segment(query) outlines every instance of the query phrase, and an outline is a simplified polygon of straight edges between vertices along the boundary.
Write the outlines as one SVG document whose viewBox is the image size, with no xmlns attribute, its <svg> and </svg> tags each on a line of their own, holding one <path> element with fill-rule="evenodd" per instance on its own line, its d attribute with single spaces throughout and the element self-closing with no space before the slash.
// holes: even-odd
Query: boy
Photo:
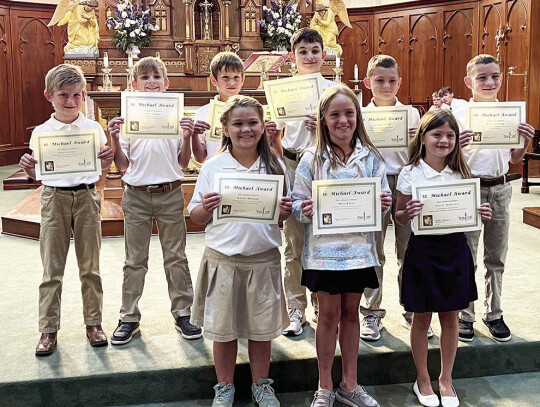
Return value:
<svg viewBox="0 0 540 407">
<path fill-rule="evenodd" d="M 139 324 L 141 314 L 137 304 L 143 292 L 145 276 L 148 270 L 148 257 L 153 218 L 155 218 L 163 254 L 172 314 L 175 319 L 175 326 L 185 339 L 196 339 L 202 336 L 201 329 L 189 323 L 193 294 L 193 288 L 185 252 L 186 229 L 183 211 L 184 207 L 184 199 L 181 187 L 182 169 L 188 165 L 191 155 L 190 141 L 193 131 L 193 121 L 185 116 L 179 121 L 183 131 L 183 139 L 120 139 L 120 128 L 125 118 L 119 117 L 111 120 L 107 126 L 112 139 L 115 163 L 119 170 L 129 169 L 122 178 L 126 185 L 124 191 L 122 204 L 124 213 L 126 258 L 123 270 L 124 276 L 119 324 L 110 340 L 113 345 L 127 344 L 140 329 Z M 165 65 L 159 58 L 147 57 L 135 63 L 133 87 L 140 92 L 163 92 L 169 87 Z"/>
<path fill-rule="evenodd" d="M 214 99 L 223 102 L 227 102 L 230 97 L 239 94 L 243 85 L 245 79 L 244 72 L 244 64 L 238 55 L 232 52 L 220 52 L 213 57 L 210 66 L 211 75 L 210 76 L 211 83 L 218 89 L 218 94 Z M 192 147 L 194 158 L 201 163 L 214 155 L 221 148 L 221 143 L 209 140 L 206 140 L 206 131 L 210 130 L 210 125 L 208 124 L 210 104 L 206 104 L 198 109 L 195 116 L 194 136 L 199 136 L 193 138 L 194 142 Z M 270 140 L 273 139 L 276 133 L 276 124 L 273 122 L 266 122 L 266 129 Z"/>
<path fill-rule="evenodd" d="M 382 232 L 376 234 L 377 252 L 380 264 L 376 269 L 380 287 L 376 289 L 365 289 L 366 307 L 361 306 L 361 312 L 364 316 L 362 321 L 360 337 L 364 340 L 371 341 L 377 341 L 380 337 L 380 332 L 383 327 L 382 320 L 387 312 L 381 307 L 383 280 L 383 269 L 385 262 L 384 241 L 390 218 L 392 218 L 395 232 L 395 248 L 400 269 L 398 280 L 401 284 L 401 269 L 410 233 L 410 225 L 401 225 L 395 221 L 396 196 L 396 187 L 398 175 L 401 167 L 407 164 L 408 156 L 406 151 L 382 153 L 385 162 L 388 181 L 391 189 L 393 202 L 391 209 L 384 213 Z M 398 64 L 393 57 L 381 54 L 371 58 L 368 64 L 367 75 L 364 81 L 365 86 L 373 92 L 373 99 L 366 107 L 402 106 L 396 96 L 402 81 Z M 412 125 L 409 129 L 409 136 L 413 137 L 421 117 L 417 109 L 412 108 Z M 402 325 L 409 330 L 412 320 L 412 313 L 405 312 L 403 316 Z M 427 336 L 434 336 L 430 328 Z"/>
<path fill-rule="evenodd" d="M 432 97 L 433 104 L 428 111 L 432 111 L 439 108 L 442 109 L 447 109 L 450 107 L 445 103 L 444 103 L 440 94 L 440 91 L 435 91 L 437 92 L 433 92 Z"/>
<path fill-rule="evenodd" d="M 99 181 L 99 176 L 85 176 L 42 181 L 41 206 L 40 249 L 44 269 L 42 282 L 39 288 L 39 329 L 42 334 L 35 351 L 37 356 L 47 356 L 54 352 L 57 341 L 57 332 L 60 328 L 60 315 L 62 283 L 71 234 L 73 235 L 81 283 L 84 321 L 86 325 L 86 334 L 91 346 L 95 347 L 108 345 L 107 338 L 101 326 L 103 297 L 102 285 L 99 269 L 99 254 L 101 241 L 100 196 L 95 188 L 95 182 Z M 96 122 L 85 118 L 80 109 L 86 93 L 86 81 L 80 68 L 69 64 L 62 64 L 51 69 L 47 74 L 45 80 L 45 98 L 52 104 L 55 111 L 49 120 L 34 129 L 28 147 L 33 150 L 34 135 L 41 132 L 64 131 L 73 131 L 89 129 L 99 129 L 101 148 L 97 156 L 101 161 L 102 170 L 108 168 L 113 160 L 112 150 L 106 145 L 107 139 L 100 125 Z M 31 155 L 25 154 L 21 159 L 19 164 L 28 176 L 35 179 L 35 165 L 39 162 Z"/>
<path fill-rule="evenodd" d="M 449 108 L 453 113 L 454 115 L 461 114 L 456 112 L 464 112 L 466 107 L 467 101 L 463 99 L 454 98 L 454 95 L 450 87 L 444 87 L 439 90 L 439 95 L 441 96 L 443 103 L 449 106 Z"/>
<path fill-rule="evenodd" d="M 290 325 L 283 331 L 283 335 L 290 336 L 299 336 L 303 331 L 302 327 L 305 322 L 305 310 L 307 306 L 306 288 L 300 284 L 302 272 L 301 255 L 304 245 L 304 225 L 291 215 L 284 223 L 285 246 L 284 251 L 285 262 L 284 287 L 289 311 Z M 278 129 L 284 132 L 282 140 L 276 137 L 274 145 L 275 149 L 282 154 L 291 185 L 294 185 L 296 167 L 304 150 L 313 144 L 316 130 L 316 115 L 307 115 L 305 121 L 282 122 L 278 124 Z M 315 29 L 303 28 L 294 33 L 290 40 L 291 46 L 290 60 L 297 65 L 298 75 L 303 75 L 319 73 L 326 56 L 322 37 Z M 323 78 L 323 90 L 336 85 L 336 83 Z M 312 293 L 312 303 L 316 304 L 316 296 Z M 316 322 L 317 312 L 315 308 L 314 322 Z"/>
<path fill-rule="evenodd" d="M 511 340 L 511 333 L 503 318 L 501 303 L 502 279 L 508 246 L 509 216 L 509 205 L 513 188 L 508 181 L 516 178 L 506 177 L 510 162 L 514 164 L 519 163 L 534 135 L 534 128 L 526 123 L 521 123 L 518 129 L 525 142 L 524 148 L 514 149 L 475 149 L 465 150 L 464 153 L 473 176 L 481 179 L 481 203 L 489 202 L 493 212 L 491 220 L 485 223 L 483 239 L 484 247 L 484 264 L 486 268 L 485 281 L 485 308 L 482 320 L 495 340 L 502 342 Z M 467 74 L 464 80 L 466 85 L 472 92 L 470 103 L 479 102 L 496 102 L 498 92 L 502 84 L 503 76 L 500 71 L 499 61 L 491 55 L 482 54 L 473 58 L 467 65 Z M 470 343 L 474 338 L 473 323 L 475 319 L 474 302 L 469 307 L 461 312 L 459 323 L 459 340 Z M 478 243 L 481 231 L 466 233 L 468 242 L 476 267 Z M 473 130 L 463 130 L 460 135 L 461 146 L 469 144 L 473 134 Z M 465 110 L 462 117 L 455 117 L 464 123 Z"/>
</svg>

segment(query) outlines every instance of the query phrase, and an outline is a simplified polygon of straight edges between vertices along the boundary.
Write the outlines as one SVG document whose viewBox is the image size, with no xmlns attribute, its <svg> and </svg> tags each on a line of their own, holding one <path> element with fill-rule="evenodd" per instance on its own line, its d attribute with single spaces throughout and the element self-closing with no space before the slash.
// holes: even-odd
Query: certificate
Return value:
<svg viewBox="0 0 540 407">
<path fill-rule="evenodd" d="M 222 125 L 220 121 L 220 118 L 226 103 L 212 99 L 210 100 L 209 109 L 208 124 L 211 126 L 210 130 L 206 132 L 206 140 L 221 143 L 222 139 Z"/>
<path fill-rule="evenodd" d="M 412 192 L 413 199 L 418 199 L 424 204 L 420 214 L 413 220 L 413 230 L 415 235 L 432 234 L 444 234 L 480 230 L 482 226 L 481 216 L 478 212 L 478 208 L 481 203 L 480 198 L 480 179 L 457 180 L 434 183 L 424 183 L 413 185 Z"/>
<path fill-rule="evenodd" d="M 63 131 L 36 133 L 34 135 L 34 155 L 38 162 L 35 167 L 37 180 L 46 180 L 101 175 L 101 160 L 96 157 L 100 149 L 100 138 L 99 129 L 89 129 L 91 130 L 71 131 Z"/>
<path fill-rule="evenodd" d="M 305 120 L 307 115 L 316 115 L 319 99 L 322 93 L 322 75 L 318 73 L 264 82 L 264 87 L 267 101 L 274 121 L 279 122 L 286 121 Z"/>
<path fill-rule="evenodd" d="M 362 108 L 361 111 L 364 125 L 370 139 L 377 148 L 382 151 L 407 151 L 409 140 L 408 132 L 412 122 L 412 106 L 397 106 Z"/>
<path fill-rule="evenodd" d="M 470 144 L 467 148 L 501 148 L 505 149 L 514 148 L 523 148 L 523 141 L 518 132 L 518 125 L 526 121 L 526 102 L 479 102 L 477 103 L 468 103 L 466 109 L 465 124 L 465 128 L 473 130 L 474 134 Z"/>
<path fill-rule="evenodd" d="M 216 225 L 228 222 L 246 222 L 270 224 L 277 224 L 279 219 L 280 211 L 280 201 L 283 195 L 283 191 L 284 175 L 224 173 L 215 174 L 215 186 L 217 191 L 221 196 L 221 201 L 217 209 L 214 210 L 213 217 L 213 221 Z"/>
<path fill-rule="evenodd" d="M 381 213 L 381 178 L 356 178 L 354 179 L 312 181 L 312 196 L 314 208 L 313 225 L 314 235 L 381 231 L 382 218 Z"/>
<path fill-rule="evenodd" d="M 179 93 L 157 92 L 121 92 L 121 115 L 124 119 L 124 123 L 122 129 L 122 138 L 158 138 L 162 139 L 171 138 L 181 138 L 181 132 L 179 122 L 183 115 L 184 94 Z"/>
</svg>

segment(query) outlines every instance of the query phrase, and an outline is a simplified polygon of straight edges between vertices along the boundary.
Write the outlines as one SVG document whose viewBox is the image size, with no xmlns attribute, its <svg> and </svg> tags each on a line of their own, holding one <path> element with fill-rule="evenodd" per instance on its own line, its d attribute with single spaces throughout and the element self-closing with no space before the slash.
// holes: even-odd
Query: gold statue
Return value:
<svg viewBox="0 0 540 407">
<path fill-rule="evenodd" d="M 343 23 L 350 28 L 352 27 L 349 21 L 346 6 L 342 0 L 329 0 L 328 6 L 318 1 L 317 2 L 315 8 L 316 12 L 310 23 L 310 28 L 317 30 L 321 34 L 327 53 L 331 54 L 342 55 L 342 48 L 337 42 L 337 36 L 339 33 L 337 25 L 335 21 L 335 16 L 338 15 Z"/>
<path fill-rule="evenodd" d="M 59 0 L 54 14 L 48 26 L 56 25 L 61 26 L 68 23 L 68 43 L 64 49 L 64 54 L 74 56 L 99 56 L 98 46 L 99 38 L 99 27 L 96 15 L 94 9 L 98 7 L 97 0 Z"/>
</svg>

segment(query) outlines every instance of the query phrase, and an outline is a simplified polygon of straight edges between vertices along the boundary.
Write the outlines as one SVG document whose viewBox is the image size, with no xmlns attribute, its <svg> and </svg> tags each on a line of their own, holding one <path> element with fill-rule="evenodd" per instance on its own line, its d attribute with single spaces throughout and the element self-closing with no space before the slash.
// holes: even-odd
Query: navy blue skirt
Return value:
<svg viewBox="0 0 540 407">
<path fill-rule="evenodd" d="M 465 234 L 461 232 L 443 235 L 423 235 L 417 236 L 411 234 L 404 259 L 401 292 L 401 300 L 406 311 L 421 313 L 426 312 L 439 312 L 458 311 L 468 307 L 470 302 L 476 300 L 478 296 L 474 276 L 474 264 Z"/>
<path fill-rule="evenodd" d="M 343 270 L 320 270 L 304 269 L 302 275 L 301 284 L 306 287 L 312 292 L 319 292 L 317 291 L 327 292 L 332 295 L 347 293 L 363 293 L 366 288 L 378 288 L 379 284 L 374 267 L 371 267 L 363 269 Z"/>
</svg>

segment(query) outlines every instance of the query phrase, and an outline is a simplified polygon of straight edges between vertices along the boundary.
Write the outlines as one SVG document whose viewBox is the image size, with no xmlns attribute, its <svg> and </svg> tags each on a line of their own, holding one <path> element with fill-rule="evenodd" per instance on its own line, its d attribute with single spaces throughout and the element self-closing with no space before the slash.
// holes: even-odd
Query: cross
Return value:
<svg viewBox="0 0 540 407">
<path fill-rule="evenodd" d="M 199 4 L 199 8 L 204 11 L 204 18 L 205 24 L 204 33 L 204 37 L 205 41 L 210 39 L 209 31 L 210 14 L 213 10 L 213 2 L 210 0 L 202 0 Z"/>
</svg>

